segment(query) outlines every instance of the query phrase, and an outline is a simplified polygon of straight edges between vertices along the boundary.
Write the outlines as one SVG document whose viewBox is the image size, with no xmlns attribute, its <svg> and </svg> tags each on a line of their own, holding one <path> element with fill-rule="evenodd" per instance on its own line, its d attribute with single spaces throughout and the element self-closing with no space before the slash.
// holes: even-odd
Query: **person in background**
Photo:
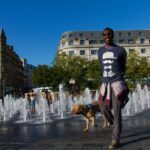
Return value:
<svg viewBox="0 0 150 150">
<path fill-rule="evenodd" d="M 30 93 L 25 93 L 25 99 L 27 103 L 27 107 L 31 109 L 31 104 Z"/>
<path fill-rule="evenodd" d="M 49 108 L 50 110 L 50 106 L 52 103 L 52 96 L 50 91 L 48 91 L 47 96 L 47 100 Z"/>
<path fill-rule="evenodd" d="M 43 99 L 44 97 L 47 102 L 47 106 L 48 105 L 50 111 L 50 104 L 52 103 L 52 99 L 51 92 L 47 90 L 43 90 L 45 91 L 42 91 L 41 96 L 42 94 Z"/>
<path fill-rule="evenodd" d="M 36 98 L 36 94 L 33 89 L 30 91 L 30 95 L 31 105 L 31 112 L 34 113 L 35 113 L 35 104 Z"/>
</svg>

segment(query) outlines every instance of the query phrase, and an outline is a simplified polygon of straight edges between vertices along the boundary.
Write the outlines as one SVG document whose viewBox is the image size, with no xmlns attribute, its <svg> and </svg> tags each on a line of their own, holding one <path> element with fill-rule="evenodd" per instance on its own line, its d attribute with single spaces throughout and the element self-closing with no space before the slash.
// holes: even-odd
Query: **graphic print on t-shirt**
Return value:
<svg viewBox="0 0 150 150">
<path fill-rule="evenodd" d="M 112 64 L 114 63 L 114 59 L 117 59 L 117 57 L 114 57 L 114 53 L 112 52 L 105 52 L 102 57 L 102 62 L 104 66 L 103 77 L 111 77 L 115 75 L 116 73 L 115 74 L 112 70 Z"/>
</svg>

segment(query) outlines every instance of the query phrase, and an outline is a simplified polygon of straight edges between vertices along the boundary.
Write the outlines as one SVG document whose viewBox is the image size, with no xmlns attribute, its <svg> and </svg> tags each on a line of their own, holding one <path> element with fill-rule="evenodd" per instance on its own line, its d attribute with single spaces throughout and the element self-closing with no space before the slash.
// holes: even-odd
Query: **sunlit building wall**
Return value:
<svg viewBox="0 0 150 150">
<path fill-rule="evenodd" d="M 69 32 L 65 32 L 63 33 L 58 46 L 58 52 L 61 53 L 66 53 L 66 54 L 71 56 L 72 55 L 84 57 L 88 59 L 89 60 L 93 59 L 97 59 L 97 52 L 99 48 L 100 47 L 104 45 L 103 34 L 102 36 L 102 31 L 73 31 Z M 124 47 L 128 53 L 135 51 L 142 57 L 146 57 L 150 63 L 150 30 L 121 30 L 119 31 L 114 31 L 115 36 L 114 38 L 114 42 Z"/>
<path fill-rule="evenodd" d="M 16 53 L 13 48 L 13 46 L 7 45 L 7 39 L 3 29 L 0 29 L 0 96 L 2 96 L 3 92 L 6 93 L 13 90 L 18 90 L 22 89 L 24 82 L 24 78 L 23 74 L 24 70 L 22 62 L 19 57 Z"/>
</svg>

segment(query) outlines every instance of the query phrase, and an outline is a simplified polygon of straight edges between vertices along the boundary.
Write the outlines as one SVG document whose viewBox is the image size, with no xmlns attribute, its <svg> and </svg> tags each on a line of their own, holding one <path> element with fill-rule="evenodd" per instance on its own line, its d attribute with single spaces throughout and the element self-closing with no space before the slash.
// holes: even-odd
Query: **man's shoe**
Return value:
<svg viewBox="0 0 150 150">
<path fill-rule="evenodd" d="M 111 144 L 109 145 L 109 149 L 112 150 L 117 148 L 121 145 L 120 144 L 119 140 L 112 140 Z"/>
</svg>

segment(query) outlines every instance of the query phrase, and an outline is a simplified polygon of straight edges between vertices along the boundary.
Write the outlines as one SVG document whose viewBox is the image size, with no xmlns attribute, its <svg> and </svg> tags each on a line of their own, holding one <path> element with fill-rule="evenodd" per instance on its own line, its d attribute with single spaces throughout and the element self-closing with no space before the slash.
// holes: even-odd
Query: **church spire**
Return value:
<svg viewBox="0 0 150 150">
<path fill-rule="evenodd" d="M 0 51 L 5 50 L 7 45 L 6 43 L 7 37 L 6 39 L 5 33 L 2 27 L 0 30 Z"/>
<path fill-rule="evenodd" d="M 5 38 L 6 39 L 5 33 L 2 27 L 0 30 L 0 38 Z"/>
</svg>

